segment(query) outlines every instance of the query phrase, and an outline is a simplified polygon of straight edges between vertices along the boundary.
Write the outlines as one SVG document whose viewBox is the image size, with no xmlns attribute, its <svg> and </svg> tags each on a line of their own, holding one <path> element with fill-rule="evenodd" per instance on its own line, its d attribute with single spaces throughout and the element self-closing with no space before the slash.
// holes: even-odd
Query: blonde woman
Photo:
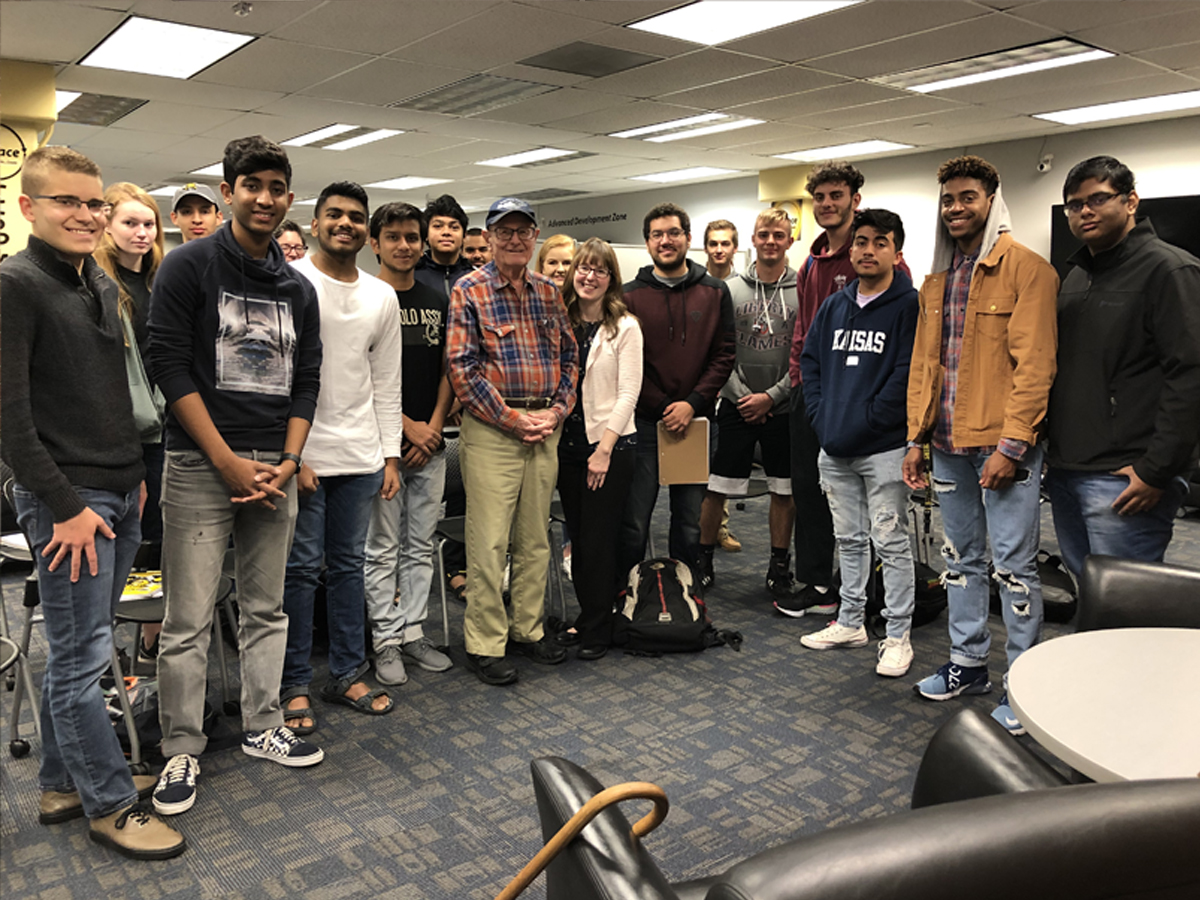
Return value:
<svg viewBox="0 0 1200 900">
<path fill-rule="evenodd" d="M 611 638 L 613 601 L 625 574 L 617 571 L 617 536 L 634 471 L 636 438 L 634 411 L 642 383 L 642 333 L 638 321 L 626 311 L 618 262 L 611 246 L 596 237 L 584 242 L 566 272 L 564 298 L 580 352 L 580 379 L 576 406 L 566 420 L 560 443 L 558 485 L 572 547 L 573 581 L 582 612 L 575 623 L 581 660 L 598 660 L 606 654 Z"/>
<path fill-rule="evenodd" d="M 575 255 L 576 241 L 567 235 L 559 234 L 548 237 L 539 250 L 537 261 L 537 272 L 552 279 L 561 291 L 565 292 L 568 270 Z"/>
</svg>

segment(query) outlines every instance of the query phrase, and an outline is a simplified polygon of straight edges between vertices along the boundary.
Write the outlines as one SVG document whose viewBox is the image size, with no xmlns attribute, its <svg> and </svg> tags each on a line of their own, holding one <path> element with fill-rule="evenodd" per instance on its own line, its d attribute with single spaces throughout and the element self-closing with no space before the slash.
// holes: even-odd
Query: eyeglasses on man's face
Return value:
<svg viewBox="0 0 1200 900">
<path fill-rule="evenodd" d="M 678 240 L 685 236 L 686 232 L 681 229 L 676 228 L 665 231 L 656 230 L 649 233 L 649 239 L 656 244 L 668 238 L 672 240 Z"/>
<path fill-rule="evenodd" d="M 1085 206 L 1095 211 L 1106 205 L 1114 199 L 1126 195 L 1121 193 L 1105 192 L 1101 191 L 1092 194 L 1084 198 L 1071 200 L 1064 203 L 1064 212 L 1068 215 L 1079 215 Z"/>
<path fill-rule="evenodd" d="M 307 248 L 305 243 L 290 243 L 279 241 L 280 248 L 285 258 L 290 262 L 303 257 L 306 253 Z"/>
<path fill-rule="evenodd" d="M 526 242 L 531 240 L 534 236 L 536 229 L 532 226 L 522 226 L 518 228 L 512 228 L 504 226 L 498 226 L 491 229 L 491 233 L 502 243 L 507 242 L 515 235 L 522 241 Z"/>
<path fill-rule="evenodd" d="M 47 200 L 52 202 L 55 208 L 72 213 L 77 212 L 82 207 L 86 206 L 89 212 L 95 216 L 106 216 L 111 213 L 112 205 L 101 199 L 96 199 L 84 201 L 73 195 L 34 195 L 33 199 Z"/>
<path fill-rule="evenodd" d="M 576 267 L 576 273 L 583 278 L 594 277 L 599 280 L 603 280 L 611 277 L 611 272 L 607 268 L 601 267 L 596 267 L 584 264 L 581 264 Z"/>
</svg>

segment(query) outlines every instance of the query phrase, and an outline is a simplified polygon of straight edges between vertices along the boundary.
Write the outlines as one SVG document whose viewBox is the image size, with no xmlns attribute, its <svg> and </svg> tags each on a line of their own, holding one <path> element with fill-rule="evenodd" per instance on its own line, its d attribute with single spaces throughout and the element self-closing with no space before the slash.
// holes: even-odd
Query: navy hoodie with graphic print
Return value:
<svg viewBox="0 0 1200 900">
<path fill-rule="evenodd" d="M 313 419 L 319 390 L 322 355 L 318 301 L 311 283 L 289 265 L 273 240 L 264 259 L 254 259 L 235 241 L 231 221 L 209 238 L 189 242 L 171 251 L 164 259 L 154 281 L 150 313 L 150 369 L 169 405 L 190 394 L 198 392 L 223 439 L 234 450 L 283 450 L 289 418 Z M 171 411 L 166 424 L 168 450 L 199 449 Z"/>
<path fill-rule="evenodd" d="M 856 302 L 859 280 L 855 279 L 823 302 L 807 335 L 801 357 L 802 382 L 806 409 L 822 448 L 830 457 L 857 458 L 906 446 L 907 386 L 918 313 L 918 295 L 909 276 L 897 269 L 888 290 L 861 309 Z"/>
</svg>

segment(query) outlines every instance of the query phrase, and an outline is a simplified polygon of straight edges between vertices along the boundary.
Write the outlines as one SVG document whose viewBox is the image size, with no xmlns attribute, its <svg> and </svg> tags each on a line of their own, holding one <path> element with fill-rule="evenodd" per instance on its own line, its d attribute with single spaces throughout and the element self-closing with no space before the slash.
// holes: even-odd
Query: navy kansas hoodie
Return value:
<svg viewBox="0 0 1200 900">
<path fill-rule="evenodd" d="M 198 393 L 220 434 L 233 450 L 282 451 L 289 417 L 312 420 L 318 397 L 322 354 L 318 302 L 311 282 L 287 263 L 274 240 L 265 259 L 253 259 L 233 238 L 230 222 L 208 238 L 189 242 L 171 251 L 162 262 L 153 285 L 150 314 L 150 360 L 152 375 L 170 404 L 191 393 Z M 166 422 L 168 450 L 199 449 L 171 411 Z"/>
<path fill-rule="evenodd" d="M 888 291 L 861 309 L 856 302 L 858 282 L 857 278 L 823 302 L 807 335 L 801 358 L 802 383 L 807 412 L 825 452 L 832 457 L 857 458 L 906 446 L 906 393 L 918 313 L 918 294 L 909 277 L 897 268 Z"/>
</svg>

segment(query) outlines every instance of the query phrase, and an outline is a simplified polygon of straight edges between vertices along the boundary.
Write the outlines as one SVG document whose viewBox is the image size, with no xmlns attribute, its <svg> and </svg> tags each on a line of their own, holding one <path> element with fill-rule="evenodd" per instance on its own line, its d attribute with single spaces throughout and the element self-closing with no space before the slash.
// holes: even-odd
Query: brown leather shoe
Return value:
<svg viewBox="0 0 1200 900">
<path fill-rule="evenodd" d="M 740 552 L 742 549 L 742 544 L 728 529 L 722 528 L 718 535 L 718 544 L 722 550 L 732 553 Z"/>
<path fill-rule="evenodd" d="M 41 794 L 39 806 L 39 822 L 44 825 L 57 824 L 84 816 L 80 795 L 77 791 L 67 792 L 48 791 Z M 149 798 L 152 794 L 158 778 L 152 775 L 134 775 L 133 780 L 140 801 Z"/>
<path fill-rule="evenodd" d="M 185 838 L 145 805 L 139 802 L 111 815 L 91 820 L 89 836 L 95 842 L 108 847 L 127 857 L 140 860 L 158 860 L 171 858 L 182 853 L 187 847 Z"/>
</svg>

